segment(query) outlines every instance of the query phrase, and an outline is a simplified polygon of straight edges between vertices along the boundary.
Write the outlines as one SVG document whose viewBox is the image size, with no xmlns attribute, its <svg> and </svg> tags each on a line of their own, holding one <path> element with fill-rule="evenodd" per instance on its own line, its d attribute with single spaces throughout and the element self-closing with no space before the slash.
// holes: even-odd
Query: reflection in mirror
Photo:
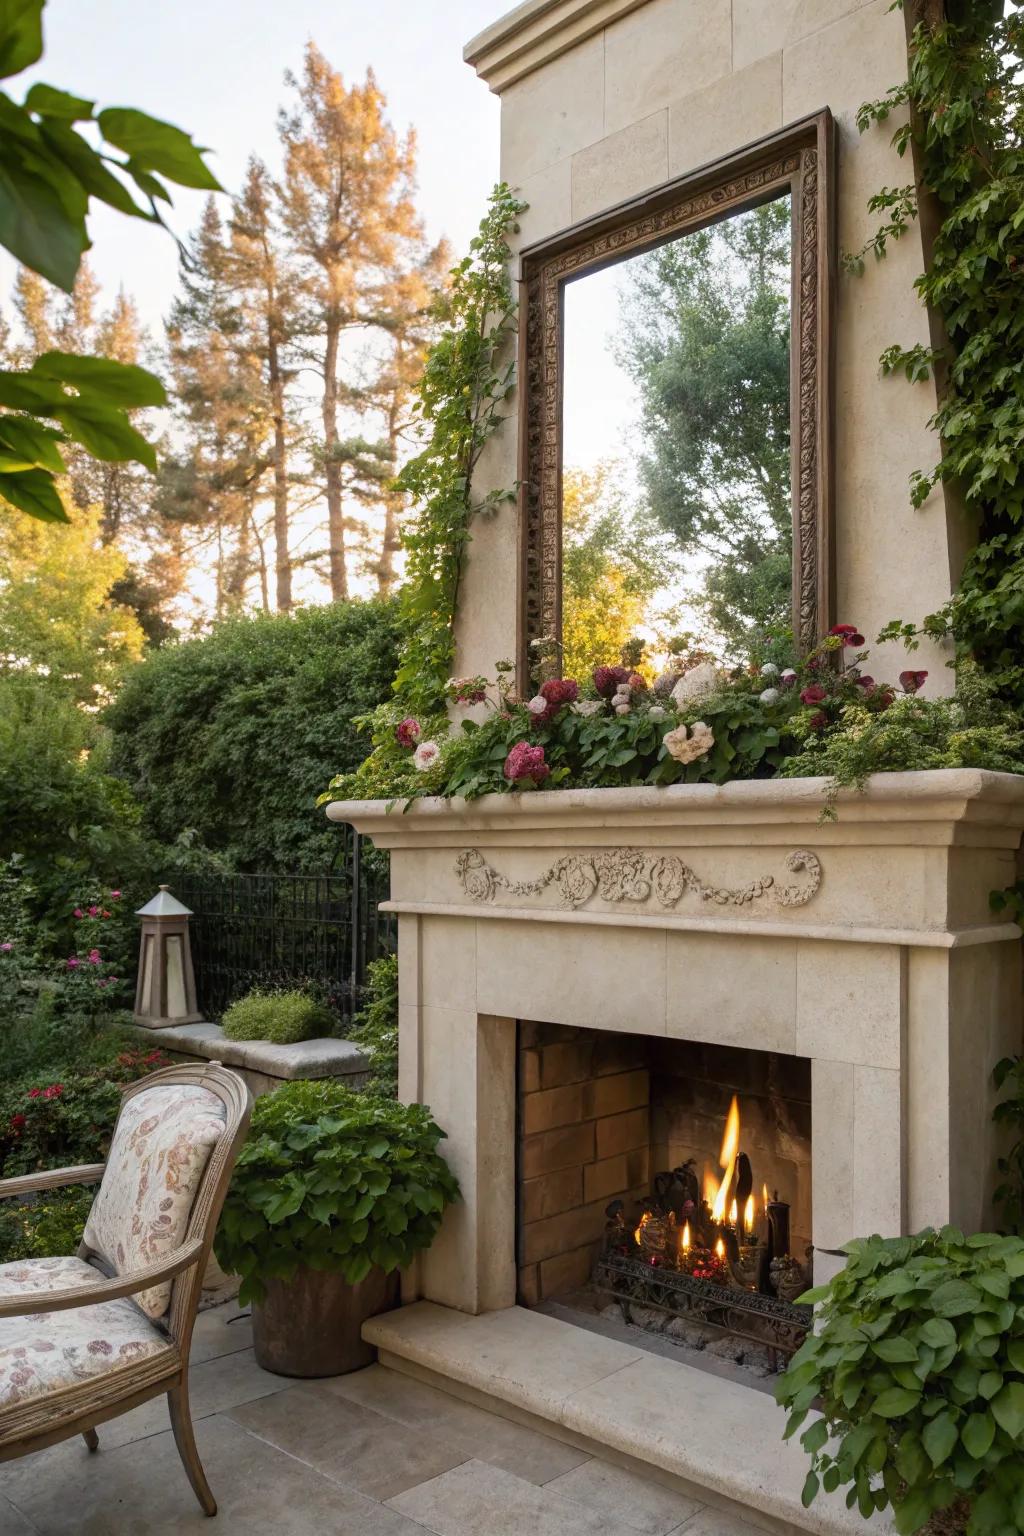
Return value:
<svg viewBox="0 0 1024 1536">
<path fill-rule="evenodd" d="M 744 659 L 753 636 L 792 631 L 792 533 L 790 446 L 790 334 L 791 264 L 789 195 L 568 282 L 564 290 L 564 354 L 562 516 L 562 675 L 582 677 L 596 665 L 619 660 L 623 648 L 644 641 L 642 670 L 654 673 L 699 651 L 732 663 Z"/>
</svg>

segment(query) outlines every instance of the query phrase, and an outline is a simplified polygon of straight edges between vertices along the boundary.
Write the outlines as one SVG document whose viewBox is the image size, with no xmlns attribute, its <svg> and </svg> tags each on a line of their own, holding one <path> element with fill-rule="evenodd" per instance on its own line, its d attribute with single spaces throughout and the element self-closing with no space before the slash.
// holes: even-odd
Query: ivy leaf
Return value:
<svg viewBox="0 0 1024 1536">
<path fill-rule="evenodd" d="M 205 150 L 195 145 L 189 135 L 175 126 L 132 108 L 106 108 L 97 115 L 97 120 L 106 141 L 128 154 L 142 169 L 156 172 L 183 186 L 212 191 L 223 191 L 222 186 L 202 159 Z"/>
</svg>

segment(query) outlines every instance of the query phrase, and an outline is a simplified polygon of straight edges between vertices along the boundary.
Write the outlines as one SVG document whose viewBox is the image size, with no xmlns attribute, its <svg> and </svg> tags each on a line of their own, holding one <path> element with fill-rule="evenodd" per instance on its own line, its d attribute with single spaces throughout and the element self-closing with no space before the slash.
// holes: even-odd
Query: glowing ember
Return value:
<svg viewBox="0 0 1024 1536">
<path fill-rule="evenodd" d="M 642 1233 L 650 1220 L 650 1212 L 644 1212 L 638 1225 L 634 1232 L 634 1239 L 638 1246 L 641 1244 Z"/>
</svg>

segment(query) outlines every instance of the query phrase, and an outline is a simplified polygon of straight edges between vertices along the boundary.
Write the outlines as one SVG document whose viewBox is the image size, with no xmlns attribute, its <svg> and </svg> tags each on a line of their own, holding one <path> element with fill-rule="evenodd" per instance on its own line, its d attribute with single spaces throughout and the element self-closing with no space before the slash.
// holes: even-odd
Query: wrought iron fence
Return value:
<svg viewBox="0 0 1024 1536">
<path fill-rule="evenodd" d="M 199 1006 L 207 1018 L 218 1019 L 227 1005 L 253 987 L 312 986 L 323 993 L 344 1023 L 357 1011 L 368 962 L 394 949 L 396 928 L 393 915 L 380 912 L 379 904 L 388 894 L 387 861 L 347 827 L 342 829 L 344 842 L 332 869 L 320 875 L 218 875 L 172 872 L 167 876 L 175 894 L 192 910 L 190 930 Z"/>
</svg>

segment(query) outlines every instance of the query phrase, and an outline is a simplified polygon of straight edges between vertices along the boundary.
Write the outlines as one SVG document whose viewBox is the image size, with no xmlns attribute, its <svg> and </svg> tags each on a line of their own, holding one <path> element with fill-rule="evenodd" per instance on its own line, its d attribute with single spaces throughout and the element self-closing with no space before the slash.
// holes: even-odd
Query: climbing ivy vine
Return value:
<svg viewBox="0 0 1024 1536">
<path fill-rule="evenodd" d="M 978 536 L 952 600 L 920 626 L 895 620 L 879 638 L 901 638 L 912 647 L 919 633 L 954 637 L 958 657 L 974 658 L 1006 698 L 1024 706 L 1024 93 L 1022 0 L 948 0 L 945 8 L 930 5 L 912 33 L 907 81 L 860 109 L 860 131 L 885 123 L 899 106 L 910 105 L 910 119 L 899 125 L 892 142 L 901 158 L 916 147 L 921 187 L 938 201 L 940 216 L 927 271 L 916 281 L 919 294 L 943 323 L 946 339 L 939 348 L 891 346 L 880 358 L 884 373 L 902 372 L 912 381 L 936 375 L 942 397 L 932 422 L 943 447 L 938 463 L 912 477 L 911 500 L 920 507 L 938 482 L 955 482 L 977 524 Z M 884 187 L 869 204 L 884 220 L 864 250 L 846 258 L 848 267 L 859 268 L 869 250 L 880 257 L 918 215 L 918 186 Z"/>
<path fill-rule="evenodd" d="M 454 620 L 465 551 L 473 521 L 515 498 L 514 486 L 474 496 L 473 474 L 485 445 L 505 419 L 502 408 L 514 386 L 515 364 L 507 345 L 516 330 L 516 308 L 507 270 L 511 253 L 506 237 L 525 207 L 504 183 L 496 186 L 468 255 L 453 269 L 451 285 L 443 302 L 441 335 L 429 352 L 418 399 L 418 415 L 428 435 L 425 449 L 404 467 L 398 484 L 412 496 L 417 511 L 403 538 L 407 564 L 400 610 L 405 639 L 394 689 L 404 707 L 424 715 L 442 709 L 454 654 Z"/>
</svg>

